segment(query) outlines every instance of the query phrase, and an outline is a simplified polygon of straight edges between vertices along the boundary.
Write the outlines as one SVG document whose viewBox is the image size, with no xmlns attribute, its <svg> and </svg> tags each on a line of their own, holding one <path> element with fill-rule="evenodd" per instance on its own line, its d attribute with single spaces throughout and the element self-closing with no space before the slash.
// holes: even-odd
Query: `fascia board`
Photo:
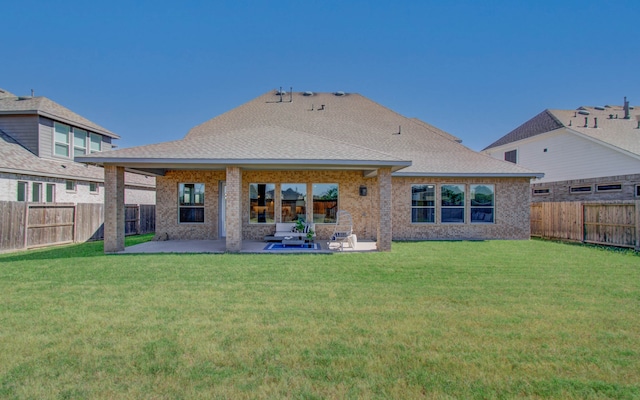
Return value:
<svg viewBox="0 0 640 400">
<path fill-rule="evenodd" d="M 544 177 L 544 173 L 533 172 L 529 173 L 437 173 L 439 172 L 427 173 L 420 172 L 406 173 L 400 172 L 398 173 L 393 173 L 393 177 L 454 177 L 473 178 L 475 177 L 492 178 L 540 178 Z"/>
</svg>

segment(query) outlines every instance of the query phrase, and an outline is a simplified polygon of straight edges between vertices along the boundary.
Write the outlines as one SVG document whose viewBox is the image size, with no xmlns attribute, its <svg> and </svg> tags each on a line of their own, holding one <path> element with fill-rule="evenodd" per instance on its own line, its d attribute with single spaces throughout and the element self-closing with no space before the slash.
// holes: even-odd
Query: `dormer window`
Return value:
<svg viewBox="0 0 640 400">
<path fill-rule="evenodd" d="M 69 157 L 70 153 L 69 149 L 70 145 L 70 126 L 56 122 L 55 121 L 54 144 L 54 155 L 64 157 Z"/>
</svg>

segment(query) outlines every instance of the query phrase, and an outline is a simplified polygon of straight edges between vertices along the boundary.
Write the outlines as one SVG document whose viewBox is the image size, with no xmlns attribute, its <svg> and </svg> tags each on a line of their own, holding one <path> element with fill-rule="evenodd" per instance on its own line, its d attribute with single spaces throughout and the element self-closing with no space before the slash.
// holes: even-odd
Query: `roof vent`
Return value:
<svg viewBox="0 0 640 400">
<path fill-rule="evenodd" d="M 599 110 L 605 110 L 605 107 L 597 106 L 595 106 L 594 109 Z"/>
<path fill-rule="evenodd" d="M 302 93 L 304 94 L 302 95 L 307 96 L 312 96 L 314 93 L 311 91 L 306 91 Z"/>
<path fill-rule="evenodd" d="M 579 112 L 578 110 L 578 114 L 585 115 L 590 115 L 589 111 L 584 110 L 580 110 Z"/>
<path fill-rule="evenodd" d="M 287 94 L 286 90 L 280 89 L 281 90 L 276 90 L 276 93 L 274 94 L 279 95 L 285 95 Z"/>
<path fill-rule="evenodd" d="M 338 91 L 334 93 L 336 97 L 337 96 L 344 96 L 346 93 L 343 91 Z"/>
<path fill-rule="evenodd" d="M 28 96 L 20 96 L 19 95 L 18 100 L 29 100 L 33 98 L 29 96 Z"/>
</svg>

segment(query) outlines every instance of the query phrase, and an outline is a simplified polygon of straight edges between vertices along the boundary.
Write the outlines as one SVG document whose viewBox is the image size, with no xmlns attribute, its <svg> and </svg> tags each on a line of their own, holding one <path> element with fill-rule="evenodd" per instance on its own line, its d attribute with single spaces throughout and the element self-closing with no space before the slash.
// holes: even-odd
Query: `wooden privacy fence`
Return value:
<svg viewBox="0 0 640 400">
<path fill-rule="evenodd" d="M 640 251 L 640 201 L 621 201 L 619 202 L 600 202 L 596 203 L 582 202 L 544 202 L 532 204 L 530 216 L 531 222 L 531 235 L 538 237 L 582 242 L 621 247 L 634 248 Z"/>
<path fill-rule="evenodd" d="M 70 203 L 33 203 L 0 201 L 0 251 L 33 248 L 52 245 L 104 239 L 104 204 Z M 155 205 L 125 205 L 125 235 L 155 232 Z"/>
</svg>

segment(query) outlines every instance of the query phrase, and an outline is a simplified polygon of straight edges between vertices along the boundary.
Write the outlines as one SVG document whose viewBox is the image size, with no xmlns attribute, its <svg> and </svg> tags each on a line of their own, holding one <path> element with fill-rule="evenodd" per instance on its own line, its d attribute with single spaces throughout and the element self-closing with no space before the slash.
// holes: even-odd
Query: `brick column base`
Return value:
<svg viewBox="0 0 640 400">
<path fill-rule="evenodd" d="M 242 179 L 240 167 L 227 167 L 226 172 L 226 212 L 225 216 L 226 240 L 226 251 L 231 252 L 237 252 L 241 251 L 242 245 L 242 231 L 241 208 L 241 183 Z"/>
<path fill-rule="evenodd" d="M 124 168 L 110 165 L 104 165 L 105 187 L 104 230 L 104 253 L 113 253 L 123 251 L 125 247 L 125 218 L 124 195 L 125 190 L 124 177 Z"/>
<path fill-rule="evenodd" d="M 391 168 L 382 168 L 378 170 L 377 179 L 379 194 L 379 214 L 377 230 L 377 249 L 380 251 L 391 251 L 392 233 L 392 191 Z"/>
</svg>

